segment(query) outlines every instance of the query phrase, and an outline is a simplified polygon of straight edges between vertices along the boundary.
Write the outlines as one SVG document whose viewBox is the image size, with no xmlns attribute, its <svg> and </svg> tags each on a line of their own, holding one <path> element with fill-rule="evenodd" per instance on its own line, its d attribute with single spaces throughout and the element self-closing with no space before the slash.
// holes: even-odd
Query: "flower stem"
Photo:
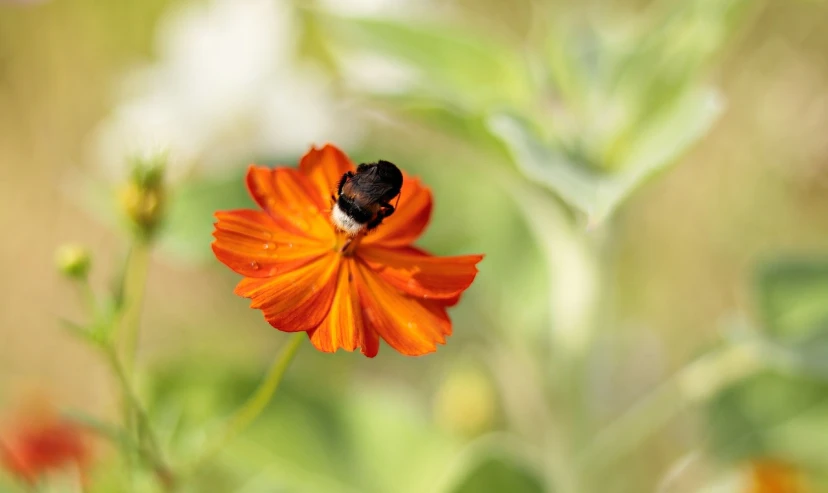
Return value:
<svg viewBox="0 0 828 493">
<path fill-rule="evenodd" d="M 158 440 L 152 428 L 147 414 L 140 402 L 128 376 L 124 365 L 114 345 L 106 345 L 105 350 L 109 362 L 118 379 L 124 398 L 128 426 L 134 416 L 138 429 L 138 443 L 142 446 L 145 438 L 148 446 L 146 454 L 151 455 L 151 463 L 159 479 L 164 485 L 167 490 L 172 490 L 175 482 L 173 473 L 163 460 Z"/>
<path fill-rule="evenodd" d="M 156 454 L 159 449 L 157 440 L 151 430 L 148 418 L 126 373 L 125 367 L 114 347 L 109 346 L 106 351 L 111 365 L 115 372 L 122 389 L 127 405 L 136 416 L 141 435 L 146 435 L 151 450 Z"/>
<path fill-rule="evenodd" d="M 583 471 L 595 471 L 605 467 L 630 452 L 687 407 L 705 402 L 724 388 L 754 374 L 763 368 L 761 349 L 757 344 L 746 343 L 724 347 L 689 364 L 655 389 L 595 437 L 579 458 L 578 463 Z"/>
<path fill-rule="evenodd" d="M 126 372 L 130 372 L 134 365 L 138 345 L 140 318 L 147 278 L 150 255 L 150 245 L 148 241 L 140 239 L 136 239 L 129 250 L 124 278 L 124 299 L 128 301 L 124 308 L 122 323 L 122 334 L 121 338 L 124 357 L 123 364 Z"/>
<path fill-rule="evenodd" d="M 294 335 L 279 358 L 275 360 L 259 386 L 243 405 L 229 418 L 223 429 L 212 443 L 205 447 L 205 452 L 194 461 L 189 470 L 193 473 L 203 464 L 219 452 L 225 445 L 248 428 L 262 412 L 270 401 L 277 390 L 287 369 L 297 352 L 302 341 L 306 336 L 303 331 Z"/>
<path fill-rule="evenodd" d="M 145 461 L 150 464 L 162 482 L 172 482 L 172 475 L 168 467 L 150 450 L 145 446 L 135 441 L 134 437 L 127 431 L 121 428 L 101 421 L 93 417 L 80 412 L 70 411 L 62 413 L 65 418 L 95 433 L 100 436 L 109 440 L 114 444 L 119 444 L 135 452 Z"/>
<path fill-rule="evenodd" d="M 98 314 L 98 308 L 95 294 L 87 277 L 78 282 L 79 295 L 84 306 L 88 311 L 90 318 L 91 316 L 94 321 Z"/>
</svg>

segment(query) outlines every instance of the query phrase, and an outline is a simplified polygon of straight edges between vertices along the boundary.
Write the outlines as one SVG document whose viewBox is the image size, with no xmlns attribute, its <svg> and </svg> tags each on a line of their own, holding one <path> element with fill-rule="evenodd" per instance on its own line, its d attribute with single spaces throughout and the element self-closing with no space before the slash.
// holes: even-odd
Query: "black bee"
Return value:
<svg viewBox="0 0 828 493">
<path fill-rule="evenodd" d="M 334 202 L 331 214 L 332 221 L 341 230 L 353 237 L 365 230 L 372 230 L 381 224 L 383 220 L 394 213 L 395 207 L 389 202 L 399 195 L 404 180 L 401 171 L 391 162 L 381 160 L 376 163 L 360 164 L 355 172 L 350 171 L 344 174 L 339 183 L 336 197 L 331 196 Z"/>
</svg>

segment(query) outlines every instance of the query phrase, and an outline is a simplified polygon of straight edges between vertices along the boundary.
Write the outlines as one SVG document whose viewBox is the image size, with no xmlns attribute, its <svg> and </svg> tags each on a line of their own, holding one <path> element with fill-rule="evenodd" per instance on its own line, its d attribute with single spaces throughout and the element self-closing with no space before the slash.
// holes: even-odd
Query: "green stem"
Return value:
<svg viewBox="0 0 828 493">
<path fill-rule="evenodd" d="M 92 320 L 96 320 L 98 313 L 97 301 L 93 290 L 87 277 L 78 282 L 78 287 L 82 301 L 88 311 L 88 313 Z"/>
<path fill-rule="evenodd" d="M 725 347 L 692 362 L 658 387 L 600 433 L 596 437 L 579 458 L 578 464 L 582 471 L 588 471 L 592 474 L 627 454 L 667 423 L 680 412 L 693 405 L 705 402 L 725 387 L 756 373 L 763 367 L 761 349 L 757 344 L 746 343 Z"/>
<path fill-rule="evenodd" d="M 124 366 L 126 371 L 130 372 L 134 365 L 138 344 L 141 309 L 145 292 L 150 256 L 150 243 L 137 238 L 131 247 L 127 259 L 127 263 L 123 280 L 124 298 L 127 302 L 124 308 L 121 331 L 122 330 L 121 338 L 124 357 Z"/>
<path fill-rule="evenodd" d="M 133 436 L 125 430 L 117 426 L 106 423 L 86 414 L 74 411 L 68 411 L 62 414 L 65 418 L 89 430 L 106 439 L 110 440 L 113 444 L 120 445 L 135 452 L 145 461 L 152 466 L 157 475 L 161 478 L 166 478 L 172 483 L 172 475 L 167 466 L 152 451 L 142 444 L 136 442 Z"/>
<path fill-rule="evenodd" d="M 204 463 L 220 452 L 222 448 L 248 428 L 262 412 L 270 401 L 277 390 L 287 369 L 297 352 L 302 340 L 306 337 L 305 333 L 301 332 L 294 335 L 279 358 L 275 360 L 259 386 L 243 405 L 229 418 L 223 429 L 212 443 L 205 447 L 205 452 L 193 462 L 189 470 L 194 472 Z"/>
<path fill-rule="evenodd" d="M 128 425 L 134 416 L 137 421 L 139 443 L 143 446 L 143 439 L 147 440 L 148 452 L 152 457 L 151 461 L 160 480 L 169 491 L 173 488 L 174 478 L 171 470 L 164 462 L 158 442 L 148 417 L 139 400 L 116 349 L 113 345 L 108 345 L 104 349 L 121 387 L 124 398 Z"/>
</svg>

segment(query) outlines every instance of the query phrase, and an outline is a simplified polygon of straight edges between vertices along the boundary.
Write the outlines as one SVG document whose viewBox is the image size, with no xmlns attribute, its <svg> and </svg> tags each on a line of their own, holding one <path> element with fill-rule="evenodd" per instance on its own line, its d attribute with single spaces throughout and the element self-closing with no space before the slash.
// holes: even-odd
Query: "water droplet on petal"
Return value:
<svg viewBox="0 0 828 493">
<path fill-rule="evenodd" d="M 258 263 L 259 262 L 253 261 L 250 262 L 250 267 L 254 270 L 258 270 L 260 267 Z"/>
<path fill-rule="evenodd" d="M 266 242 L 265 244 L 264 242 L 263 248 L 266 250 L 271 249 L 275 249 L 276 247 L 276 245 L 274 243 L 270 242 Z"/>
</svg>

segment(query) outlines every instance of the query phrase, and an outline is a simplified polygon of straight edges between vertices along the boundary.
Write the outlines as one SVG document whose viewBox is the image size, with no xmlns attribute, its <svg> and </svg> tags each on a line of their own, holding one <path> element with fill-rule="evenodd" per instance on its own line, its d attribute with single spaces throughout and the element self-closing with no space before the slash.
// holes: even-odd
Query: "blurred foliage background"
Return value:
<svg viewBox="0 0 828 493">
<path fill-rule="evenodd" d="M 435 215 L 421 245 L 437 254 L 486 253 L 477 281 L 454 312 L 455 334 L 435 355 L 405 359 L 385 346 L 374 361 L 351 353 L 319 354 L 306 344 L 265 416 L 190 484 L 191 491 L 242 492 L 747 492 L 828 491 L 828 30 L 828 4 L 815 0 L 617 0 L 613 1 L 391 0 L 6 0 L 0 4 L 0 220 L 7 232 L 0 243 L 3 307 L 0 313 L 0 398 L 7 409 L 29 388 L 44 389 L 58 404 L 104 417 L 118 414 L 110 376 L 87 348 L 61 330 L 57 318 L 79 314 L 79 302 L 51 264 L 54 250 L 65 242 L 84 242 L 94 252 L 92 284 L 103 290 L 121 262 L 127 234 L 118 218 L 114 193 L 133 156 L 164 149 L 170 157 L 170 210 L 149 271 L 140 342 L 141 390 L 170 454 L 187 458 L 202 444 L 206 433 L 254 388 L 265 366 L 286 339 L 231 293 L 236 278 L 214 260 L 209 246 L 214 210 L 251 206 L 241 180 L 249 162 L 292 165 L 312 143 L 335 142 L 358 161 L 391 160 L 432 186 L 436 199 Z M 101 443 L 93 491 L 124 491 L 122 470 Z M 152 478 L 134 479 L 135 491 L 156 491 Z M 780 476 L 795 478 L 793 490 L 771 485 Z"/>
</svg>

